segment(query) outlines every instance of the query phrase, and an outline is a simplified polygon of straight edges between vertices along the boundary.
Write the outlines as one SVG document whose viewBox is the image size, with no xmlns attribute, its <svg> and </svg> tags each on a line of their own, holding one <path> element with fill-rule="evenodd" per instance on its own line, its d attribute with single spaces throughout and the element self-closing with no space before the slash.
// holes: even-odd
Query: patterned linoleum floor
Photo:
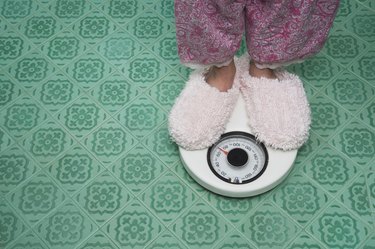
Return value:
<svg viewBox="0 0 375 249">
<path fill-rule="evenodd" d="M 187 69 L 179 65 L 174 32 L 173 5 L 172 0 L 115 0 L 109 1 L 89 0 L 0 0 L 0 248 L 26 249 L 49 248 L 159 248 L 291 248 L 328 249 L 375 248 L 375 2 L 371 0 L 344 0 L 328 42 L 321 54 L 289 69 L 298 73 L 304 80 L 313 112 L 311 139 L 300 151 L 293 171 L 284 183 L 272 191 L 254 198 L 230 199 L 211 194 L 200 187 L 188 176 L 180 162 L 176 145 L 170 142 L 166 125 L 167 113 L 189 74 Z"/>
</svg>

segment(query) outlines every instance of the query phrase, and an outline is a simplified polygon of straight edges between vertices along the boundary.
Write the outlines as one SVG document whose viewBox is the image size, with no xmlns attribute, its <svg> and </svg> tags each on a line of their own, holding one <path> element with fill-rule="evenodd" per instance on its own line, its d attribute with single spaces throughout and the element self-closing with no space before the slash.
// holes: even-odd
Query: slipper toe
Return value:
<svg viewBox="0 0 375 249">
<path fill-rule="evenodd" d="M 222 92 L 206 83 L 202 70 L 196 70 L 191 75 L 185 87 L 175 102 L 169 115 L 169 131 L 172 138 L 179 146 L 187 150 L 195 150 L 207 148 L 216 142 L 225 131 L 225 127 L 229 119 L 234 107 L 239 94 L 239 80 L 235 79 L 233 87 L 226 92 Z"/>
<path fill-rule="evenodd" d="M 307 140 L 309 136 L 309 130 L 311 122 L 311 116 L 309 104 L 301 81 L 298 76 L 292 74 L 285 71 L 276 71 L 277 79 L 259 78 L 251 77 L 248 72 L 243 72 L 241 91 L 244 97 L 249 118 L 249 126 L 259 140 L 269 146 L 276 149 L 287 150 L 299 149 Z"/>
</svg>

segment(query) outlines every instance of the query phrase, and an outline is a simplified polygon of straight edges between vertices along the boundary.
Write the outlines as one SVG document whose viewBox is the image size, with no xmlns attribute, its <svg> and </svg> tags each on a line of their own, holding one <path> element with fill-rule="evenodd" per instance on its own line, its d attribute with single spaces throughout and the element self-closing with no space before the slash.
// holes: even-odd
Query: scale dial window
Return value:
<svg viewBox="0 0 375 249">
<path fill-rule="evenodd" d="M 211 170 L 217 177 L 229 183 L 236 184 L 245 184 L 253 181 L 259 178 L 266 169 L 268 162 L 268 155 L 266 147 L 261 143 L 259 143 L 253 135 L 243 132 L 230 132 L 222 135 L 219 141 L 208 149 L 207 158 L 208 163 Z"/>
</svg>

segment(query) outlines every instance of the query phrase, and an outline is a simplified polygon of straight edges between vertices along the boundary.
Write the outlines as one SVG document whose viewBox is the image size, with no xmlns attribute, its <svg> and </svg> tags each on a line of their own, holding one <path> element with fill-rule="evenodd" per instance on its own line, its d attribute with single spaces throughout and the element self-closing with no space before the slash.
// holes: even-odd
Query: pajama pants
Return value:
<svg viewBox="0 0 375 249">
<path fill-rule="evenodd" d="M 231 61 L 235 53 L 239 49 L 244 31 L 249 55 L 259 66 L 273 68 L 296 61 L 300 61 L 318 52 L 323 46 L 333 22 L 340 0 L 175 0 L 176 31 L 179 57 L 182 63 L 188 65 L 224 65 Z"/>
</svg>

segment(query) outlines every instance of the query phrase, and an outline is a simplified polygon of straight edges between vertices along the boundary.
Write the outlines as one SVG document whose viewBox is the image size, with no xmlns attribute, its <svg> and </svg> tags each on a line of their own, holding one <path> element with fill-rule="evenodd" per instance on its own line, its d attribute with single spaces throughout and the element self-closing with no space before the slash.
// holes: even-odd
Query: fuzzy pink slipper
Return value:
<svg viewBox="0 0 375 249">
<path fill-rule="evenodd" d="M 236 74 L 232 88 L 226 92 L 222 92 L 206 83 L 203 69 L 193 71 L 183 90 L 176 100 L 169 115 L 169 132 L 175 142 L 181 147 L 187 150 L 197 150 L 207 148 L 216 142 L 224 132 L 239 95 L 239 73 Z"/>
<path fill-rule="evenodd" d="M 241 89 L 246 105 L 249 121 L 249 126 L 259 140 L 272 148 L 284 150 L 291 150 L 300 148 L 308 138 L 309 134 L 309 129 L 311 121 L 310 110 L 306 95 L 301 81 L 298 76 L 287 72 L 283 70 L 276 70 L 275 73 L 278 79 L 272 79 L 251 77 L 248 72 L 249 66 L 249 57 L 243 56 L 240 60 L 240 67 L 236 69 L 241 71 Z"/>
</svg>

